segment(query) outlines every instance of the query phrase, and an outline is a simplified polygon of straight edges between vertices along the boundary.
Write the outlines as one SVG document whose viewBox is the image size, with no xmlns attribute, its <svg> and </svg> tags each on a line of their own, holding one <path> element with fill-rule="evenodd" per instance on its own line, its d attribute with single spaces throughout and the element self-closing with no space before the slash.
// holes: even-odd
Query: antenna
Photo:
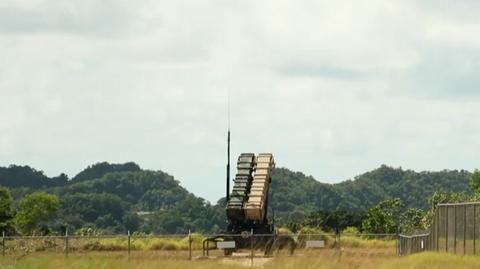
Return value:
<svg viewBox="0 0 480 269">
<path fill-rule="evenodd" d="M 230 185 L 230 90 L 228 90 L 228 101 L 227 99 L 228 105 L 228 126 L 227 145 L 227 153 L 226 180 L 226 201 L 227 203 L 229 199 Z"/>
</svg>

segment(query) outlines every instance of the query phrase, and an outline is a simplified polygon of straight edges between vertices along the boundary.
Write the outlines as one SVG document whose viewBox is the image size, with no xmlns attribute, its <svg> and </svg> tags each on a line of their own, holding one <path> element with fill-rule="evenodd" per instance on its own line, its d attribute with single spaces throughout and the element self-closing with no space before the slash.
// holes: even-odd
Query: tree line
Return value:
<svg viewBox="0 0 480 269">
<path fill-rule="evenodd" d="M 70 180 L 65 173 L 50 179 L 41 172 L 27 166 L 0 167 L 0 217 L 0 229 L 10 234 L 62 234 L 68 229 L 70 233 L 87 234 L 114 234 L 136 231 L 147 233 L 185 233 L 189 230 L 213 233 L 222 231 L 226 225 L 225 198 L 214 204 L 194 195 L 181 186 L 179 182 L 165 172 L 143 170 L 135 163 L 117 164 L 99 163 L 88 167 Z M 427 226 L 432 207 L 439 202 L 474 200 L 480 188 L 480 177 L 478 171 L 472 174 L 466 171 L 417 172 L 384 166 L 361 175 L 352 180 L 336 184 L 320 183 L 312 177 L 283 168 L 275 169 L 271 185 L 269 213 L 275 212 L 275 223 L 296 232 L 307 226 L 328 231 L 347 229 L 360 232 L 391 232 L 399 229 L 407 231 Z"/>
</svg>

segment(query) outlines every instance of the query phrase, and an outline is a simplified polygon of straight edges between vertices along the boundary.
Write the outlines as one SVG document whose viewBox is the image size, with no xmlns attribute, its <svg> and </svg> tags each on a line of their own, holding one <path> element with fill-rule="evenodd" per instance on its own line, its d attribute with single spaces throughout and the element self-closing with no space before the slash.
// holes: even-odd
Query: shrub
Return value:
<svg viewBox="0 0 480 269">
<path fill-rule="evenodd" d="M 359 235 L 360 233 L 360 232 L 357 227 L 356 227 L 348 226 L 350 227 L 346 227 L 342 232 L 343 234 L 354 235 Z"/>
<path fill-rule="evenodd" d="M 178 246 L 175 244 L 171 242 L 168 242 L 170 243 L 166 243 L 163 247 L 162 250 L 173 251 L 178 250 Z"/>
<path fill-rule="evenodd" d="M 327 234 L 320 229 L 321 228 L 307 227 L 303 227 L 299 232 L 297 239 L 297 243 L 299 247 L 305 247 L 306 245 L 306 241 L 309 240 L 321 240 L 325 241 L 325 246 L 328 247 L 333 247 L 335 241 L 332 235 Z"/>
<path fill-rule="evenodd" d="M 278 229 L 278 234 L 281 235 L 292 235 L 293 233 L 290 229 L 283 227 Z"/>
<path fill-rule="evenodd" d="M 386 240 L 380 239 L 373 239 L 363 238 L 359 236 L 342 236 L 341 239 L 340 243 L 342 247 L 361 248 L 393 248 L 395 245 L 395 240 L 389 240 L 391 239 Z"/>
</svg>

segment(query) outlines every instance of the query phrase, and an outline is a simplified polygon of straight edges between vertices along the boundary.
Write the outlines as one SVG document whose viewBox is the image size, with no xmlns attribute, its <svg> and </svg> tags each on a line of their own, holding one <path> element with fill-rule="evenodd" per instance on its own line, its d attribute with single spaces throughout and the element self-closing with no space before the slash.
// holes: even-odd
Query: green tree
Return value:
<svg viewBox="0 0 480 269">
<path fill-rule="evenodd" d="M 122 221 L 123 225 L 124 225 L 127 230 L 127 231 L 134 232 L 138 230 L 142 222 L 142 220 L 136 213 L 132 212 L 128 212 L 123 216 Z"/>
<path fill-rule="evenodd" d="M 412 233 L 416 231 L 417 230 L 422 230 L 426 229 L 426 216 L 427 218 L 426 212 L 420 209 L 414 208 L 410 208 L 405 211 L 405 212 L 401 214 L 400 220 L 401 230 L 402 233 Z"/>
<path fill-rule="evenodd" d="M 476 169 L 475 170 L 471 175 L 469 179 L 470 186 L 471 186 L 474 191 L 477 195 L 480 195 L 480 170 Z"/>
<path fill-rule="evenodd" d="M 44 228 L 45 228 L 46 224 L 54 218 L 56 214 L 59 209 L 59 201 L 58 196 L 42 192 L 38 192 L 27 195 L 20 200 L 19 205 L 18 211 L 15 217 L 15 223 L 19 231 L 24 234 L 31 234 Z"/>
<path fill-rule="evenodd" d="M 349 226 L 361 228 L 363 216 L 360 212 L 350 212 L 343 210 L 338 210 L 330 211 L 320 210 L 318 211 L 312 212 L 306 216 L 305 220 L 303 221 L 302 226 L 307 227 L 316 228 L 320 228 L 324 231 L 334 232 L 338 229 L 340 231 Z"/>
<path fill-rule="evenodd" d="M 465 192 L 455 192 L 435 191 L 429 199 L 429 203 L 431 204 L 432 213 L 434 211 L 438 204 L 445 203 L 450 203 L 467 202 L 473 200 L 473 196 Z"/>
<path fill-rule="evenodd" d="M 0 231 L 5 232 L 7 232 L 7 230 L 11 230 L 11 223 L 13 216 L 13 207 L 12 209 L 13 199 L 9 191 L 10 190 L 5 187 L 0 186 Z"/>
<path fill-rule="evenodd" d="M 385 200 L 374 206 L 368 210 L 367 215 L 362 224 L 365 232 L 370 233 L 396 233 L 398 225 L 398 217 L 403 204 L 399 198 Z"/>
<path fill-rule="evenodd" d="M 108 173 L 117 172 L 126 172 L 130 171 L 133 172 L 137 172 L 141 170 L 141 169 L 136 163 L 130 162 L 122 164 L 111 164 L 107 162 L 101 162 L 88 167 L 72 178 L 72 182 L 84 181 L 103 177 L 105 175 Z"/>
</svg>

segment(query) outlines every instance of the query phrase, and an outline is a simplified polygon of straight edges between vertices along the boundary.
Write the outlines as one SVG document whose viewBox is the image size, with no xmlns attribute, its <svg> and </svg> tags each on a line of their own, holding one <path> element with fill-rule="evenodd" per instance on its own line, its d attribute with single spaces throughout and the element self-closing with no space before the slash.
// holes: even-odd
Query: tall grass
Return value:
<svg viewBox="0 0 480 269">
<path fill-rule="evenodd" d="M 344 248 L 395 248 L 395 240 L 379 239 L 373 239 L 358 235 L 341 236 L 340 246 L 332 234 L 305 234 L 312 231 L 303 231 L 297 235 L 292 235 L 298 244 L 298 251 L 305 247 L 306 240 L 324 240 L 326 248 L 335 248 L 339 246 Z M 188 236 L 183 236 L 177 237 L 142 235 L 144 236 L 131 236 L 130 249 L 133 251 L 185 251 L 189 249 L 189 240 Z M 23 255 L 36 252 L 65 252 L 65 242 L 64 238 L 28 238 L 24 239 L 7 240 L 6 245 L 7 253 L 19 255 Z M 73 237 L 69 239 L 69 248 L 70 252 L 109 251 L 126 251 L 128 247 L 128 239 L 125 235 L 120 237 Z M 197 251 L 202 249 L 202 243 L 205 238 L 202 234 L 192 234 L 192 250 Z"/>
<path fill-rule="evenodd" d="M 341 247 L 348 248 L 395 248 L 396 242 L 396 240 L 381 239 L 377 239 L 365 238 L 358 236 L 342 236 L 340 240 L 341 240 Z"/>
<path fill-rule="evenodd" d="M 128 247 L 128 238 L 125 236 L 119 236 L 115 237 L 73 237 L 69 238 L 69 249 L 71 252 L 80 251 L 126 251 Z M 11 239 L 6 241 L 6 247 L 7 253 L 28 253 L 49 251 L 60 252 L 64 251 L 65 247 L 65 238 L 40 238 L 21 238 Z M 132 236 L 130 243 L 130 250 L 167 250 L 176 251 L 189 249 L 189 236 L 176 237 L 142 236 Z M 199 234 L 192 234 L 192 249 L 197 250 L 202 249 L 203 236 Z"/>
<path fill-rule="evenodd" d="M 147 236 L 145 237 L 132 237 L 130 246 L 131 250 L 169 250 L 167 251 L 185 250 L 189 249 L 189 237 L 161 237 Z M 84 250 L 98 250 L 107 251 L 126 250 L 128 247 L 127 237 L 120 237 L 118 238 L 107 238 L 96 240 L 90 243 L 79 246 Z M 192 234 L 192 249 L 202 249 L 203 236 L 196 234 Z"/>
<path fill-rule="evenodd" d="M 244 268 L 250 264 L 248 259 L 232 259 L 198 260 L 189 261 L 184 259 L 177 259 L 166 256 L 159 256 L 159 252 L 135 252 L 129 259 L 123 253 L 113 252 L 91 252 L 85 255 L 73 255 L 68 258 L 58 254 L 34 254 L 20 259 L 0 258 L 0 268 L 13 269 L 58 269 L 88 269 L 92 268 L 113 269 L 139 269 L 170 268 L 174 269 L 187 268 L 210 269 L 223 268 L 227 269 Z M 276 268 L 328 269 L 336 268 L 341 269 L 353 268 L 364 269 L 403 269 L 461 269 L 480 268 L 480 259 L 476 257 L 466 257 L 440 253 L 425 253 L 413 255 L 406 257 L 366 255 L 347 255 L 332 251 L 322 251 L 318 255 L 305 257 L 300 256 L 294 257 L 282 257 L 270 259 L 256 259 L 254 265 L 268 269 Z"/>
</svg>

